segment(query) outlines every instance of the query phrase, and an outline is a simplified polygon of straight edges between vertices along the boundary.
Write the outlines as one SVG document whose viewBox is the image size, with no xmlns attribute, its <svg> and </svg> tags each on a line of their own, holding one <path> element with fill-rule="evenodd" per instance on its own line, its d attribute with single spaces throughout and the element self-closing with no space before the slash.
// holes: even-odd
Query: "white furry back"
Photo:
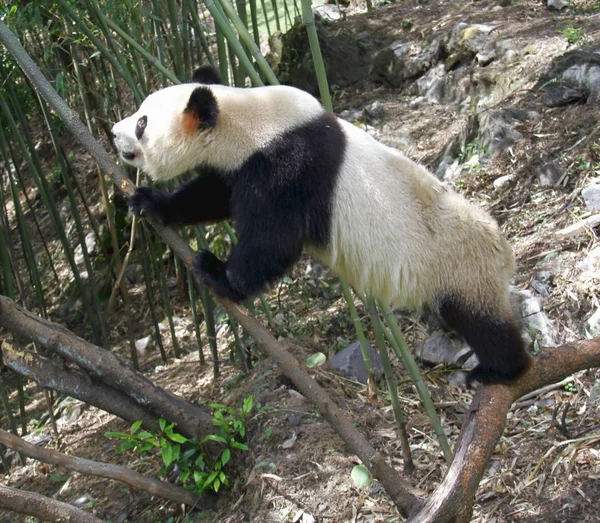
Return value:
<svg viewBox="0 0 600 523">
<path fill-rule="evenodd" d="M 458 292 L 474 306 L 482 306 L 491 293 L 498 297 L 506 294 L 507 285 L 512 273 L 512 258 L 509 247 L 493 219 L 457 194 L 444 188 L 440 182 L 425 169 L 396 151 L 381 144 L 353 125 L 340 120 L 347 138 L 346 158 L 340 173 L 334 203 L 330 248 L 325 251 L 309 249 L 359 290 L 376 297 L 397 308 L 417 310 L 423 305 L 434 301 L 438 292 Z"/>
</svg>

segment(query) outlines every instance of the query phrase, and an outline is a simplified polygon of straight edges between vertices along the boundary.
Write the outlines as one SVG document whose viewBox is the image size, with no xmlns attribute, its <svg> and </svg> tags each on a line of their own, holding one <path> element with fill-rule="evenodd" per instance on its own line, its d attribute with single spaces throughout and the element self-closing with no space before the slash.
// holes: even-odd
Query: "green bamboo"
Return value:
<svg viewBox="0 0 600 523">
<path fill-rule="evenodd" d="M 0 95 L 0 109 L 5 116 L 14 138 L 22 152 L 24 158 L 40 190 L 40 195 L 44 204 L 50 215 L 60 239 L 78 289 L 80 293 L 84 307 L 87 313 L 96 341 L 104 345 L 106 341 L 102 333 L 102 328 L 98 323 L 97 316 L 92 307 L 87 289 L 81 280 L 77 266 L 74 260 L 73 253 L 58 212 L 50 194 L 48 183 L 39 164 L 39 160 L 30 139 L 30 133 L 20 133 L 16 123 L 4 99 Z M 11 96 L 12 89 L 9 84 L 5 88 Z M 14 109 L 19 113 L 19 107 L 13 104 Z M 22 115 L 21 121 L 25 120 Z"/>
<path fill-rule="evenodd" d="M 107 18 L 106 21 L 107 25 L 129 44 L 151 65 L 172 82 L 175 83 L 179 83 L 178 77 L 165 67 L 162 62 L 158 60 L 133 38 L 113 21 Z"/>
<path fill-rule="evenodd" d="M 321 101 L 328 111 L 333 111 L 332 103 L 327 80 L 325 67 L 323 60 L 313 13 L 311 5 L 311 0 L 302 0 L 302 12 L 303 22 L 307 30 L 315 71 L 317 78 Z"/>
<path fill-rule="evenodd" d="M 210 64 L 214 66 L 215 64 L 214 56 L 210 48 L 205 32 L 204 27 L 199 17 L 198 12 L 198 5 L 197 0 L 193 0 L 194 2 L 190 8 L 190 12 L 192 16 L 192 22 L 195 32 L 198 36 L 200 40 L 201 46 L 207 59 Z"/>
<path fill-rule="evenodd" d="M 392 407 L 397 426 L 399 439 L 400 439 L 405 472 L 410 474 L 414 469 L 414 465 L 411 454 L 405 419 L 398 395 L 397 386 L 384 338 L 384 334 L 375 302 L 373 298 L 367 298 L 366 305 L 370 315 L 378 349 L 381 357 L 386 381 L 391 400 Z"/>
<path fill-rule="evenodd" d="M 271 0 L 271 4 L 273 12 L 275 16 L 276 27 L 277 31 L 281 32 L 282 31 L 281 26 L 278 9 L 277 8 L 277 0 Z"/>
<path fill-rule="evenodd" d="M 263 85 L 262 81 L 245 52 L 241 44 L 227 20 L 213 0 L 204 0 L 204 4 L 214 18 L 215 24 L 219 28 L 227 42 L 232 48 L 240 62 L 241 65 L 251 79 L 254 85 Z M 220 0 L 219 4 L 222 8 L 224 3 Z"/>
<path fill-rule="evenodd" d="M 425 384 L 417 365 L 405 341 L 391 308 L 387 304 L 379 303 L 379 306 L 383 313 L 386 322 L 389 327 L 402 355 L 400 359 L 403 363 L 413 382 L 421 399 L 422 404 L 431 421 L 436 435 L 445 458 L 448 463 L 451 463 L 452 453 L 446 437 L 440 420 L 426 385 Z"/>
<path fill-rule="evenodd" d="M 174 58 L 174 64 L 176 73 L 179 78 L 183 78 L 185 76 L 183 56 L 183 49 L 179 32 L 178 16 L 177 15 L 178 9 L 175 0 L 167 0 L 168 11 L 170 22 L 170 30 L 173 42 Z"/>
<path fill-rule="evenodd" d="M 265 21 L 265 25 L 267 30 L 267 34 L 270 39 L 271 35 L 271 31 L 269 21 L 268 13 L 265 0 L 261 0 L 261 3 L 264 21 Z"/>
<path fill-rule="evenodd" d="M 146 294 L 150 310 L 153 327 L 156 341 L 158 345 L 162 360 L 165 364 L 169 361 L 165 350 L 159 325 L 160 321 L 156 311 L 154 293 L 152 287 L 153 280 L 147 256 L 143 256 L 141 262 L 143 271 Z M 141 243 L 140 239 L 136 238 L 137 242 Z"/>
<path fill-rule="evenodd" d="M 227 16 L 232 22 L 242 41 L 253 57 L 261 71 L 265 76 L 269 84 L 276 85 L 279 83 L 277 79 L 257 45 L 248 31 L 245 25 L 236 12 L 229 0 L 217 0 Z M 254 85 L 263 85 L 262 80 L 256 81 L 256 77 L 251 74 L 247 67 L 246 62 L 241 60 L 241 57 L 238 56 L 248 74 L 251 78 Z M 250 63 L 252 71 L 256 72 Z"/>
<path fill-rule="evenodd" d="M 138 84 L 133 78 L 121 58 L 121 53 L 117 51 L 112 52 L 97 38 L 93 32 L 78 14 L 68 4 L 66 0 L 58 0 L 65 13 L 71 18 L 77 27 L 92 43 L 100 52 L 105 59 L 109 61 L 114 68 L 132 90 L 135 99 L 137 103 L 141 103 L 144 97 L 138 86 Z M 92 4 L 92 8 L 97 14 L 100 9 L 94 9 L 95 4 Z"/>
<path fill-rule="evenodd" d="M 252 26 L 254 41 L 257 47 L 260 47 L 260 34 L 259 30 L 258 21 L 257 9 L 256 0 L 249 0 Z"/>
</svg>

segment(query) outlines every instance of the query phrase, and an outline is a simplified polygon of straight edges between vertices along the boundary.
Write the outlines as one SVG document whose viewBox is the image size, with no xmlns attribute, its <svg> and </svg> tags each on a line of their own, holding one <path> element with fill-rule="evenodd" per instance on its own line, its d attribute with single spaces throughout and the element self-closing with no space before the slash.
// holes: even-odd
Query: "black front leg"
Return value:
<svg viewBox="0 0 600 523">
<path fill-rule="evenodd" d="M 208 173 L 200 176 L 183 185 L 173 192 L 169 193 L 150 187 L 138 187 L 135 193 L 129 200 L 129 205 L 135 215 L 143 217 L 158 218 L 166 225 L 185 225 L 203 222 L 214 222 L 231 217 L 230 204 L 230 190 L 220 177 L 212 173 Z"/>
<path fill-rule="evenodd" d="M 267 284 L 271 284 L 282 276 L 300 256 L 302 251 L 302 240 L 300 234 L 282 220 L 262 226 L 257 220 L 251 227 L 245 227 L 238 243 L 233 249 L 230 258 L 224 263 L 207 250 L 199 251 L 194 260 L 194 267 L 201 281 L 214 291 L 216 295 L 236 302 L 240 302 L 261 292 Z"/>
</svg>

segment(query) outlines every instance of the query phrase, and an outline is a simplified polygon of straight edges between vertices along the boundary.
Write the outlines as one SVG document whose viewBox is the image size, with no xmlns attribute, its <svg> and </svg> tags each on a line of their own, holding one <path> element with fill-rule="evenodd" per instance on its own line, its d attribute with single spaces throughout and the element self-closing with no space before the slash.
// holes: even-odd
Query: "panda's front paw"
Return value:
<svg viewBox="0 0 600 523">
<path fill-rule="evenodd" d="M 219 260 L 214 254 L 207 250 L 201 250 L 196 255 L 194 259 L 194 268 L 196 273 L 202 282 L 212 290 L 217 296 L 225 298 L 235 302 L 241 302 L 245 297 L 232 288 L 228 279 L 226 269 L 226 264 Z"/>
<path fill-rule="evenodd" d="M 162 191 L 146 186 L 136 188 L 134 195 L 129 198 L 128 203 L 131 209 L 132 213 L 138 216 L 146 218 L 159 218 L 166 222 L 168 217 L 166 212 L 168 201 L 168 195 Z"/>
</svg>

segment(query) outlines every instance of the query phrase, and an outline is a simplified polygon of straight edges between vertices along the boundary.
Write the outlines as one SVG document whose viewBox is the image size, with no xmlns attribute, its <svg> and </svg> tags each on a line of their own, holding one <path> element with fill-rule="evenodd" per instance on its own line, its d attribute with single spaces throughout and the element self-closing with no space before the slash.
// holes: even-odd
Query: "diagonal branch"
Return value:
<svg viewBox="0 0 600 523">
<path fill-rule="evenodd" d="M 8 487 L 0 484 L 0 508 L 22 514 L 33 516 L 41 521 L 56 522 L 100 523 L 103 521 L 91 514 L 73 506 L 36 493 Z"/>
<path fill-rule="evenodd" d="M 0 429 L 0 443 L 27 456 L 42 462 L 62 467 L 85 474 L 118 480 L 132 487 L 177 503 L 198 507 L 210 505 L 212 498 L 208 497 L 201 500 L 190 490 L 140 474 L 126 467 L 71 456 L 55 450 L 40 448 L 10 433 Z"/>
<path fill-rule="evenodd" d="M 0 325 L 49 349 L 77 365 L 105 384 L 130 397 L 143 408 L 150 409 L 156 414 L 161 415 L 176 423 L 181 431 L 189 437 L 195 437 L 199 434 L 205 435 L 213 432 L 212 417 L 208 411 L 187 402 L 182 398 L 159 387 L 146 377 L 136 371 L 119 357 L 80 338 L 61 325 L 41 318 L 24 309 L 8 298 L 0 295 Z"/>
</svg>

